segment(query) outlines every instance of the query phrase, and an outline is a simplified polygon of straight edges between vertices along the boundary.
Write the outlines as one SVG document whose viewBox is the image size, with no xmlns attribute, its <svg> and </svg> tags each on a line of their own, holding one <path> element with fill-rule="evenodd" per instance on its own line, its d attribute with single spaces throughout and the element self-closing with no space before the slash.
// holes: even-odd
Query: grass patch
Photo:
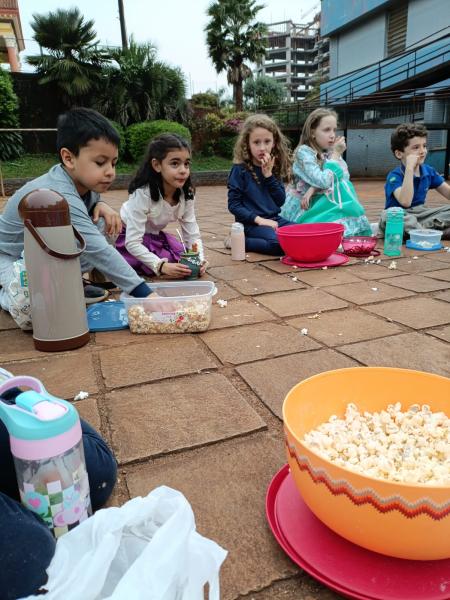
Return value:
<svg viewBox="0 0 450 600">
<path fill-rule="evenodd" d="M 20 158 L 10 161 L 1 162 L 0 165 L 4 179 L 15 178 L 35 178 L 47 172 L 52 166 L 58 162 L 57 156 L 52 154 L 44 154 L 40 155 L 25 155 Z M 192 167 L 192 172 L 204 171 L 227 170 L 231 169 L 231 160 L 222 157 L 214 156 L 207 157 L 199 156 L 193 158 Z M 138 166 L 136 163 L 129 163 L 121 161 L 117 165 L 116 174 L 134 174 Z"/>
</svg>

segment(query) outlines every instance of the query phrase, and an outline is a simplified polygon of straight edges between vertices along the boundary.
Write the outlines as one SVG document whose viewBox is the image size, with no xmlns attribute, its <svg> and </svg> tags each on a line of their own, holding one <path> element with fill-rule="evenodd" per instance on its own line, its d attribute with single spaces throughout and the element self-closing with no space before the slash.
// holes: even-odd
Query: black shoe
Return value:
<svg viewBox="0 0 450 600">
<path fill-rule="evenodd" d="M 99 302 L 104 301 L 109 295 L 108 291 L 96 286 L 83 282 L 85 302 L 87 306 L 88 305 Z"/>
</svg>

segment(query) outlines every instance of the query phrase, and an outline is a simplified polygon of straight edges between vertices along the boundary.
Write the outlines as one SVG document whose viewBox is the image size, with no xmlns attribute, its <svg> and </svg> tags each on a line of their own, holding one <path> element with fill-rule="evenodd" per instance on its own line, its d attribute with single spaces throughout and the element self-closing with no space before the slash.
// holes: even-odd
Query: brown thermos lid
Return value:
<svg viewBox="0 0 450 600">
<path fill-rule="evenodd" d="M 63 196 L 53 190 L 47 189 L 38 189 L 29 193 L 23 197 L 18 206 L 18 210 L 21 217 L 24 221 L 29 219 L 34 227 L 48 227 L 70 225 L 71 222 L 68 203 Z"/>
</svg>

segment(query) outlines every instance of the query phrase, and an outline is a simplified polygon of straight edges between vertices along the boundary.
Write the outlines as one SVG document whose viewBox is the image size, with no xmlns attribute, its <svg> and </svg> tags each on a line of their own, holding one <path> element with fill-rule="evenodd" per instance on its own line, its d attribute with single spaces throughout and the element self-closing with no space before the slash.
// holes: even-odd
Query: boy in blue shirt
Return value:
<svg viewBox="0 0 450 600">
<path fill-rule="evenodd" d="M 404 228 L 405 234 L 412 229 L 430 228 L 443 231 L 442 239 L 450 239 L 450 204 L 435 208 L 430 208 L 425 205 L 428 189 L 436 189 L 445 199 L 450 200 L 450 187 L 434 168 L 425 163 L 427 152 L 427 130 L 423 125 L 414 123 L 400 124 L 391 136 L 391 148 L 396 158 L 403 163 L 388 174 L 385 189 L 386 200 L 385 209 L 393 207 L 402 207 L 404 211 Z M 380 222 L 380 231 L 384 232 L 386 221 L 386 209 L 382 214 Z"/>
<path fill-rule="evenodd" d="M 21 255 L 24 245 L 24 225 L 18 211 L 18 206 L 22 198 L 31 191 L 42 188 L 52 189 L 62 195 L 68 203 L 72 223 L 85 239 L 86 248 L 81 257 L 82 273 L 97 269 L 116 285 L 132 296 L 145 297 L 151 293 L 151 289 L 108 241 L 103 234 L 116 235 L 121 232 L 122 224 L 119 214 L 101 200 L 100 193 L 107 191 L 115 177 L 115 169 L 118 157 L 119 136 L 107 119 L 95 111 L 87 108 L 74 108 L 58 118 L 57 147 L 60 163 L 54 166 L 45 174 L 24 185 L 8 201 L 0 218 L 0 305 L 5 311 L 10 309 L 9 285 L 14 278 L 13 264 Z"/>
</svg>

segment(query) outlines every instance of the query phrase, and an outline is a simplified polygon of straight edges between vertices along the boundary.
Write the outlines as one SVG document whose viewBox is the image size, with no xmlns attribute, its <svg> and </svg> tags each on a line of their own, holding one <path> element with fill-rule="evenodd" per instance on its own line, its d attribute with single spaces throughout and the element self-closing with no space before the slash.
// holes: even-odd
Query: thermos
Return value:
<svg viewBox="0 0 450 600">
<path fill-rule="evenodd" d="M 85 463 L 81 428 L 78 414 L 73 405 L 49 394 L 40 381 L 32 377 L 11 377 L 0 385 L 0 396 L 12 388 L 25 387 L 31 388 L 17 395 L 14 402 L 0 400 L 0 418 L 4 423 L 9 433 L 11 450 L 13 456 L 21 501 L 29 509 L 40 516 L 48 526 L 55 537 L 59 537 L 92 515 L 88 477 Z"/>
<path fill-rule="evenodd" d="M 393 207 L 386 210 L 386 223 L 384 239 L 384 254 L 388 256 L 400 256 L 403 241 L 404 219 L 404 210 L 400 207 Z"/>
<path fill-rule="evenodd" d="M 31 297 L 31 313 L 35 348 L 44 351 L 59 351 L 77 348 L 87 343 L 90 338 L 87 320 L 79 257 L 85 248 L 84 240 L 77 230 L 71 225 L 68 202 L 54 190 L 40 189 L 29 193 L 19 203 L 19 213 L 24 222 L 24 252 Z M 76 240 L 81 243 L 77 248 Z"/>
<path fill-rule="evenodd" d="M 231 254 L 232 260 L 245 260 L 246 256 L 245 249 L 245 239 L 244 226 L 240 223 L 236 222 L 232 224 L 230 237 L 231 239 Z"/>
</svg>

